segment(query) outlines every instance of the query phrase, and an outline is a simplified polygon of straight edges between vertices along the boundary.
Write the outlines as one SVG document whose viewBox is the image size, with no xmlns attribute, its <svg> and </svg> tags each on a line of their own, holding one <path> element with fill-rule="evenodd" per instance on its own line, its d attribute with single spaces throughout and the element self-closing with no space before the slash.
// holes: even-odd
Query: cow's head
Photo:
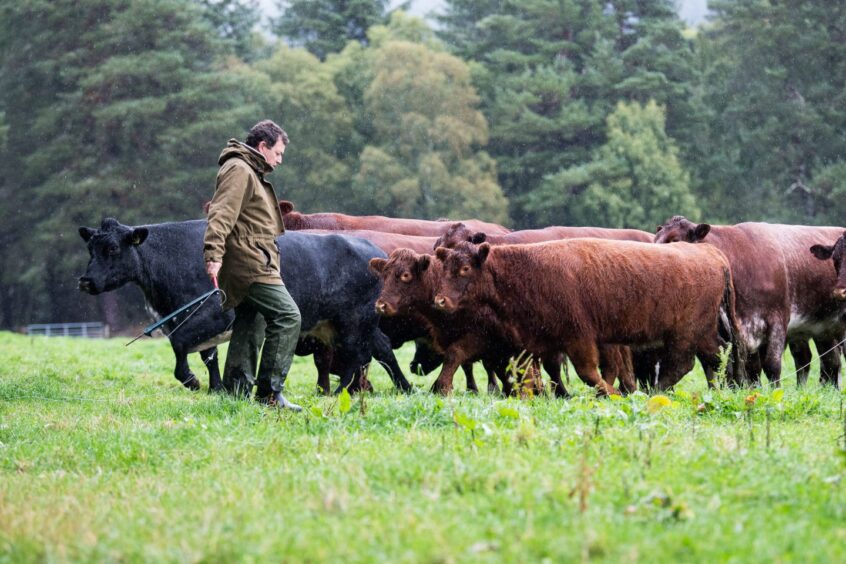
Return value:
<svg viewBox="0 0 846 564">
<path fill-rule="evenodd" d="M 690 221 L 686 218 L 682 216 L 674 216 L 662 225 L 657 228 L 654 243 L 664 243 L 683 242 L 694 243 L 703 241 L 710 231 L 711 227 L 708 223 L 697 224 Z"/>
<path fill-rule="evenodd" d="M 486 234 L 482 232 L 474 232 L 467 227 L 464 223 L 459 222 L 451 225 L 436 241 L 433 248 L 443 247 L 449 249 L 454 248 L 459 242 L 469 242 L 477 245 L 483 243 L 486 239 Z"/>
<path fill-rule="evenodd" d="M 137 248 L 144 243 L 148 235 L 148 229 L 143 227 L 135 228 L 123 225 L 114 219 L 108 218 L 103 220 L 99 229 L 84 227 L 79 228 L 80 237 L 87 243 L 90 259 L 85 274 L 79 278 L 78 285 L 79 290 L 93 295 L 113 290 L 140 277 L 141 269 Z"/>
<path fill-rule="evenodd" d="M 843 264 L 846 253 L 846 232 L 843 233 L 833 245 L 825 245 L 817 244 L 810 247 L 810 251 L 817 259 L 824 260 L 832 259 L 837 278 L 833 291 L 834 298 L 841 300 L 846 300 L 846 270 L 843 269 Z"/>
<path fill-rule="evenodd" d="M 432 264 L 431 255 L 419 254 L 409 249 L 401 248 L 393 251 L 388 259 L 376 258 L 371 259 L 369 263 L 370 269 L 382 280 L 382 289 L 379 297 L 375 303 L 377 313 L 389 316 L 408 313 L 412 309 L 419 307 L 426 307 L 430 305 L 434 289 L 428 280 L 427 271 Z"/>
<path fill-rule="evenodd" d="M 435 306 L 447 312 L 453 312 L 460 308 L 469 290 L 476 286 L 480 287 L 484 286 L 485 282 L 480 282 L 485 276 L 484 266 L 491 248 L 490 243 L 483 243 L 479 246 L 466 242 L 460 242 L 452 249 L 447 249 L 443 247 L 436 249 L 436 256 L 443 264 L 443 275 L 435 299 Z"/>
</svg>

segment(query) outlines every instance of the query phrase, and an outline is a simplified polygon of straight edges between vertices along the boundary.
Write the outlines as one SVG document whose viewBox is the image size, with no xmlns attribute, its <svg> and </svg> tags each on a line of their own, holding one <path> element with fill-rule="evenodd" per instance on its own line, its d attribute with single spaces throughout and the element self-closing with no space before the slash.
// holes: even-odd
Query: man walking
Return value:
<svg viewBox="0 0 846 564">
<path fill-rule="evenodd" d="M 257 384 L 256 401 L 300 412 L 301 407 L 288 401 L 282 393 L 284 384 L 298 339 L 301 319 L 299 309 L 284 286 L 280 273 L 279 253 L 275 238 L 285 230 L 273 186 L 263 178 L 280 164 L 290 138 L 274 121 L 264 120 L 252 127 L 244 143 L 231 139 L 220 155 L 215 194 L 208 209 L 208 223 L 204 238 L 204 258 L 208 275 L 219 283 L 226 295 L 225 309 L 235 308 L 235 321 L 224 370 L 223 385 L 228 392 L 241 397 L 250 395 L 253 384 Z M 256 368 L 263 330 L 264 341 L 257 376 Z"/>
</svg>

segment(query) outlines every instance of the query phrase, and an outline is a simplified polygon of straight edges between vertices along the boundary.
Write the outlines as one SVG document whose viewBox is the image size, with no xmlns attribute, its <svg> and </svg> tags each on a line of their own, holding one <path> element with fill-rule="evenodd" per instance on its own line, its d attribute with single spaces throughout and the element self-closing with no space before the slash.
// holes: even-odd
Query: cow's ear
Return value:
<svg viewBox="0 0 846 564">
<path fill-rule="evenodd" d="M 423 271 L 427 270 L 430 265 L 431 260 L 431 256 L 426 254 L 422 254 L 419 259 L 417 263 L 419 272 L 423 272 Z"/>
<path fill-rule="evenodd" d="M 829 246 L 816 244 L 810 247 L 810 251 L 817 259 L 822 260 L 827 260 L 832 257 L 834 246 Z"/>
<path fill-rule="evenodd" d="M 211 201 L 208 201 L 204 203 L 202 208 L 205 215 L 208 215 L 210 209 Z"/>
<path fill-rule="evenodd" d="M 129 240 L 131 244 L 136 246 L 140 245 L 145 241 L 148 236 L 149 232 L 147 228 L 134 228 L 130 235 Z"/>
<path fill-rule="evenodd" d="M 656 234 L 660 232 L 661 231 L 663 227 L 662 225 L 658 225 L 656 228 Z"/>
<path fill-rule="evenodd" d="M 486 234 L 482 232 L 478 232 L 471 235 L 471 236 L 469 240 L 471 243 L 478 245 L 486 241 Z"/>
<path fill-rule="evenodd" d="M 709 224 L 703 223 L 696 226 L 693 232 L 693 242 L 700 241 L 702 240 L 709 234 L 711 227 Z"/>
<path fill-rule="evenodd" d="M 479 264 L 482 265 L 488 257 L 491 247 L 489 243 L 482 243 L 478 248 L 478 255 Z"/>
<path fill-rule="evenodd" d="M 291 201 L 281 200 L 278 202 L 280 211 L 283 216 L 290 213 L 294 210 L 294 205 Z"/>
<path fill-rule="evenodd" d="M 92 237 L 96 231 L 95 229 L 87 227 L 79 227 L 79 233 L 82 239 L 87 243 Z"/>
<path fill-rule="evenodd" d="M 372 272 L 377 275 L 381 275 L 386 265 L 387 260 L 380 258 L 371 258 L 369 262 L 369 267 Z"/>
<path fill-rule="evenodd" d="M 442 262 L 444 262 L 448 256 L 449 252 L 448 248 L 443 247 L 439 247 L 435 249 L 435 256 Z"/>
</svg>

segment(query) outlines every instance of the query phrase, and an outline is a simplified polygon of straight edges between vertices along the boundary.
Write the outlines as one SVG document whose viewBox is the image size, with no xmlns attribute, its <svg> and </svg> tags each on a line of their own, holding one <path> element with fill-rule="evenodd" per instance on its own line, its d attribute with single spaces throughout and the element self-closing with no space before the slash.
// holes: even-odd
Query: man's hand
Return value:
<svg viewBox="0 0 846 564">
<path fill-rule="evenodd" d="M 212 261 L 206 263 L 206 271 L 208 275 L 212 280 L 216 279 L 221 268 L 222 264 L 221 262 L 210 262 Z"/>
</svg>

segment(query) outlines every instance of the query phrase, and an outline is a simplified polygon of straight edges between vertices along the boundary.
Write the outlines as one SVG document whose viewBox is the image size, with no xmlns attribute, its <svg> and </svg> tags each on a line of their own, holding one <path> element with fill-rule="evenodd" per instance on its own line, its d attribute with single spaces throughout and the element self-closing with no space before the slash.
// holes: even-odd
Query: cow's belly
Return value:
<svg viewBox="0 0 846 564">
<path fill-rule="evenodd" d="M 792 309 L 787 331 L 789 339 L 823 337 L 842 332 L 846 327 L 842 320 L 841 312 L 836 312 L 826 317 L 814 317 Z"/>
<path fill-rule="evenodd" d="M 219 345 L 230 340 L 232 334 L 232 330 L 227 330 L 201 343 L 191 347 L 187 352 L 192 353 L 202 351 Z"/>
</svg>

